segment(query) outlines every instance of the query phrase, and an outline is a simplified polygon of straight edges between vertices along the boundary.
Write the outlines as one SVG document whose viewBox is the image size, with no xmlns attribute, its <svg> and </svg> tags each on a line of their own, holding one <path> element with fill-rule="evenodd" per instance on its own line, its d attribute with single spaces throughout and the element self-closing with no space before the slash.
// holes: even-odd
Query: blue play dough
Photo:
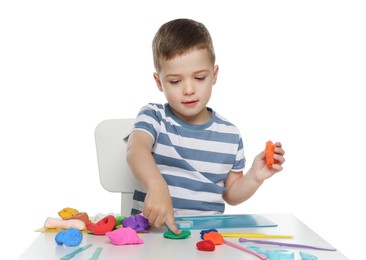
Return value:
<svg viewBox="0 0 366 260">
<path fill-rule="evenodd" d="M 204 237 L 204 234 L 212 232 L 218 232 L 218 230 L 216 229 L 207 229 L 205 230 L 201 230 L 200 235 L 200 236 L 203 241 Z"/>
<path fill-rule="evenodd" d="M 57 233 L 56 237 L 55 235 L 55 240 L 57 244 L 57 245 L 61 245 L 65 244 L 67 246 L 76 246 L 80 244 L 83 238 L 82 232 L 80 230 L 73 228 L 71 228 L 67 230 L 63 230 Z"/>
</svg>

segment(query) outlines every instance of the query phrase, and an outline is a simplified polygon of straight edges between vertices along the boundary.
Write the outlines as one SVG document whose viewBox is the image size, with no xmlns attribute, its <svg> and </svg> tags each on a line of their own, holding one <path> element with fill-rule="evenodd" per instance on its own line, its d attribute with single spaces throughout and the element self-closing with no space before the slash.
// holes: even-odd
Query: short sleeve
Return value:
<svg viewBox="0 0 366 260">
<path fill-rule="evenodd" d="M 234 164 L 232 168 L 232 171 L 236 172 L 243 171 L 245 167 L 246 160 L 244 154 L 244 150 L 243 141 L 239 133 L 239 139 L 237 152 Z"/>
<path fill-rule="evenodd" d="M 139 130 L 145 131 L 146 132 L 152 136 L 153 140 L 154 144 L 155 143 L 158 137 L 160 130 L 161 114 L 158 110 L 163 109 L 159 106 L 161 105 L 150 103 L 141 108 L 136 119 L 134 126 L 134 131 Z"/>
</svg>

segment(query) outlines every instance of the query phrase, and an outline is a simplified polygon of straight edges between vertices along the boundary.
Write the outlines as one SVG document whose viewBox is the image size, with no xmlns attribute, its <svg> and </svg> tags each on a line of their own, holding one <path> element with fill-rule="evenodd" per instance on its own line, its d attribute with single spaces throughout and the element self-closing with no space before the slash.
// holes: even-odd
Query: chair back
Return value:
<svg viewBox="0 0 366 260">
<path fill-rule="evenodd" d="M 126 118 L 124 119 L 113 119 L 105 120 L 98 124 L 95 130 L 95 138 L 100 182 L 103 188 L 108 191 L 121 193 L 121 214 L 127 216 L 131 215 L 132 203 L 132 198 L 135 188 L 140 186 L 130 170 L 126 160 L 126 149 L 127 145 L 123 138 L 127 137 L 133 128 L 135 120 L 134 118 Z"/>
</svg>

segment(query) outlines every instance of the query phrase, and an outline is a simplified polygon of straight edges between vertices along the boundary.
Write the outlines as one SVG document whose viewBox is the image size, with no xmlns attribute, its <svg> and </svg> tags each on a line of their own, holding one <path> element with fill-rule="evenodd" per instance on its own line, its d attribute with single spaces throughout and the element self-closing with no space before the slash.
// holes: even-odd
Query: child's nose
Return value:
<svg viewBox="0 0 366 260">
<path fill-rule="evenodd" d="M 193 83 L 194 82 L 189 81 L 185 82 L 183 90 L 184 94 L 185 95 L 191 95 L 195 93 L 195 88 Z"/>
</svg>

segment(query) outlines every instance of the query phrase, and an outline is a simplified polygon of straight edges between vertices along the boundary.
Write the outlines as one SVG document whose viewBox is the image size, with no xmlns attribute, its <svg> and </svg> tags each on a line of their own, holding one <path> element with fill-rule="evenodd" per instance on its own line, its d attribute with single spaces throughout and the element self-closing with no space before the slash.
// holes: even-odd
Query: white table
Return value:
<svg viewBox="0 0 366 260">
<path fill-rule="evenodd" d="M 99 258 L 100 260 L 104 259 L 108 260 L 119 259 L 140 259 L 157 260 L 166 259 L 175 260 L 182 259 L 186 260 L 199 259 L 206 259 L 210 260 L 215 259 L 225 260 L 234 259 L 260 259 L 247 253 L 231 247 L 225 244 L 216 246 L 215 251 L 206 252 L 197 250 L 196 244 L 200 239 L 200 230 L 192 230 L 191 237 L 181 240 L 175 240 L 164 238 L 163 233 L 167 230 L 164 228 L 152 230 L 150 233 L 139 235 L 144 240 L 144 244 L 134 245 L 121 245 L 119 246 L 111 244 L 109 237 L 84 234 L 83 240 L 79 246 L 73 247 L 58 246 L 54 240 L 56 233 L 41 233 L 29 247 L 24 252 L 19 259 L 24 260 L 46 260 L 59 259 L 64 256 L 89 243 L 93 244 L 93 246 L 74 256 L 71 260 L 90 259 L 98 246 L 103 248 Z M 332 246 L 291 214 L 263 214 L 261 215 L 276 223 L 277 227 L 235 229 L 217 229 L 222 233 L 259 233 L 285 235 L 293 235 L 295 238 L 287 239 L 266 239 L 272 241 L 277 241 L 289 243 L 298 243 L 322 247 L 332 248 Z M 320 259 L 332 260 L 349 259 L 338 251 L 325 251 L 274 246 L 268 245 L 259 245 L 261 249 L 270 250 L 280 249 L 294 252 L 296 259 L 301 259 L 299 252 L 302 251 L 316 256 Z M 255 245 L 251 243 L 240 243 L 238 238 L 224 238 L 242 246 Z"/>
</svg>

